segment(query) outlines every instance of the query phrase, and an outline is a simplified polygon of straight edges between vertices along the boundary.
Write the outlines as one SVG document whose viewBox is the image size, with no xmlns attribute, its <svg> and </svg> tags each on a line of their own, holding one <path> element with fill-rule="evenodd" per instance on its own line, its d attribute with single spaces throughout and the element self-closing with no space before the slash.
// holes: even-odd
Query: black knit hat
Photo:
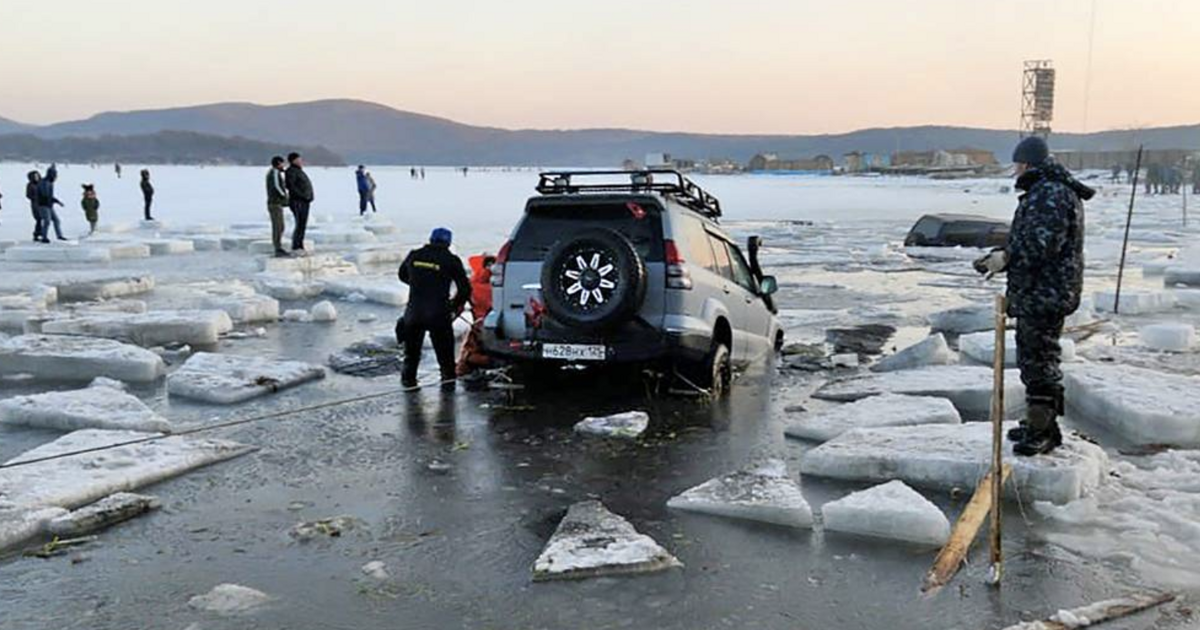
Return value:
<svg viewBox="0 0 1200 630">
<path fill-rule="evenodd" d="M 1049 156 L 1049 149 L 1045 140 L 1038 136 L 1030 136 L 1021 140 L 1014 150 L 1012 157 L 1012 163 L 1023 163 L 1032 166 L 1038 166 L 1047 160 Z"/>
</svg>

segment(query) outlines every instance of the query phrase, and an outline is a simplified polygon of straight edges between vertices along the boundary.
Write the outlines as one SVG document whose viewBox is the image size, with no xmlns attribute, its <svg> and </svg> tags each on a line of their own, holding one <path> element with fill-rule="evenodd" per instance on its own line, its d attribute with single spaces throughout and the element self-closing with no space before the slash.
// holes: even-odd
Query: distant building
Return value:
<svg viewBox="0 0 1200 630">
<path fill-rule="evenodd" d="M 849 173 L 855 173 L 866 172 L 887 167 L 891 165 L 891 156 L 884 154 L 853 151 L 843 155 L 843 171 Z"/>
<path fill-rule="evenodd" d="M 781 159 L 775 153 L 756 154 L 749 162 L 747 168 L 751 171 L 816 171 L 825 172 L 832 171 L 834 167 L 834 160 L 827 155 L 820 155 L 807 159 Z"/>
<path fill-rule="evenodd" d="M 963 149 L 920 151 L 904 151 L 891 154 L 891 166 L 902 168 L 966 168 L 997 165 L 997 160 L 992 152 L 978 149 L 962 148 Z"/>
<path fill-rule="evenodd" d="M 647 153 L 645 156 L 644 164 L 647 169 L 660 168 L 668 168 L 672 166 L 672 161 L 670 153 Z"/>
<path fill-rule="evenodd" d="M 639 166 L 636 161 L 630 158 L 626 158 L 622 163 L 621 168 L 626 171 L 630 171 L 639 170 Z"/>
</svg>

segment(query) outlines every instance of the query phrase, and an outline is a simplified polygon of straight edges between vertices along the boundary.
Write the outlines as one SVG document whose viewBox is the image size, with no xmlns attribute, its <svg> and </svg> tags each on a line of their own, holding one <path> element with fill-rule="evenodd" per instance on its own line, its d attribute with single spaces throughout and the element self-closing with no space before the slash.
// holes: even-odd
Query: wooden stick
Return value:
<svg viewBox="0 0 1200 630">
<path fill-rule="evenodd" d="M 1004 630 L 1025 630 L 1036 627 L 1040 630 L 1065 630 L 1092 626 L 1129 616 L 1174 600 L 1176 596 L 1171 593 L 1156 594 L 1152 593 L 1144 593 L 1098 602 L 1087 606 L 1060 612 L 1043 621 L 1017 624 L 1008 627 Z"/>
<path fill-rule="evenodd" d="M 1114 314 L 1119 314 L 1120 298 L 1129 236 L 1136 195 L 1139 176 L 1143 153 L 1143 146 L 1139 146 L 1135 168 L 1133 173 L 1131 194 L 1129 205 L 1119 266 L 1117 282 L 1114 301 Z"/>
<path fill-rule="evenodd" d="M 992 466 L 991 470 L 993 487 L 990 514 L 990 529 L 989 533 L 991 568 L 988 582 L 994 586 L 999 586 L 1003 572 L 1003 563 L 1001 543 L 1002 525 L 1001 502 L 1002 496 L 1002 479 L 999 473 L 1003 465 L 1003 425 L 1005 412 L 1004 385 L 1006 350 L 1006 300 L 1004 295 L 997 295 L 995 301 L 996 308 L 995 319 L 995 348 L 993 360 L 994 376 L 994 385 L 991 409 L 993 432 Z"/>
<path fill-rule="evenodd" d="M 968 551 L 989 511 L 992 501 L 992 494 L 996 486 L 992 481 L 993 473 L 989 471 L 978 485 L 974 494 L 956 522 L 947 543 L 939 553 L 923 582 L 922 592 L 932 595 L 951 580 L 963 563 Z M 1011 466 L 1006 464 L 1002 468 L 1001 483 L 1006 482 L 1011 474 Z"/>
</svg>

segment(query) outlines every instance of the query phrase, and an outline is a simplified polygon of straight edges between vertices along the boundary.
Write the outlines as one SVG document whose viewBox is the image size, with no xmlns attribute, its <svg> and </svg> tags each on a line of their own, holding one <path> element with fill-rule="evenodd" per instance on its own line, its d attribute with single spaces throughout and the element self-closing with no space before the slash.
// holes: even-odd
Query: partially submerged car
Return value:
<svg viewBox="0 0 1200 630">
<path fill-rule="evenodd" d="M 928 247 L 965 247 L 984 248 L 1001 247 L 1005 245 L 1009 230 L 1009 224 L 1005 221 L 982 216 L 962 214 L 929 214 L 922 217 L 910 230 L 905 240 L 905 246 Z"/>
<path fill-rule="evenodd" d="M 783 334 L 770 297 L 778 285 L 719 227 L 720 201 L 674 170 L 549 172 L 541 174 L 536 196 L 528 199 L 523 217 L 499 253 L 492 271 L 493 311 L 486 317 L 481 337 L 486 353 L 520 365 L 592 365 L 649 363 L 668 367 L 694 384 L 719 396 L 727 391 L 734 370 L 782 346 Z"/>
</svg>

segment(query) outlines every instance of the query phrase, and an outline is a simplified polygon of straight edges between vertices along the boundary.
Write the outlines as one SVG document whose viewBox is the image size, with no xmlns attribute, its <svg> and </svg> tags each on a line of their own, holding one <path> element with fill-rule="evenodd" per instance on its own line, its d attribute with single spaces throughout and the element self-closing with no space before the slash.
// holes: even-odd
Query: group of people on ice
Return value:
<svg viewBox="0 0 1200 630">
<path fill-rule="evenodd" d="M 52 227 L 56 239 L 60 241 L 70 240 L 63 234 L 62 221 L 56 207 L 65 207 L 64 203 L 56 197 L 55 185 L 58 179 L 57 164 L 51 164 L 44 173 L 34 170 L 28 172 L 25 192 L 25 196 L 28 201 L 33 221 L 32 241 L 39 243 L 50 243 L 50 231 Z M 95 184 L 83 183 L 81 192 L 80 207 L 89 226 L 88 236 L 94 234 L 99 222 L 100 201 L 98 197 Z M 154 192 L 149 170 L 143 169 L 141 173 L 141 188 L 144 200 L 144 218 L 148 221 L 153 220 L 151 213 Z"/>
</svg>

